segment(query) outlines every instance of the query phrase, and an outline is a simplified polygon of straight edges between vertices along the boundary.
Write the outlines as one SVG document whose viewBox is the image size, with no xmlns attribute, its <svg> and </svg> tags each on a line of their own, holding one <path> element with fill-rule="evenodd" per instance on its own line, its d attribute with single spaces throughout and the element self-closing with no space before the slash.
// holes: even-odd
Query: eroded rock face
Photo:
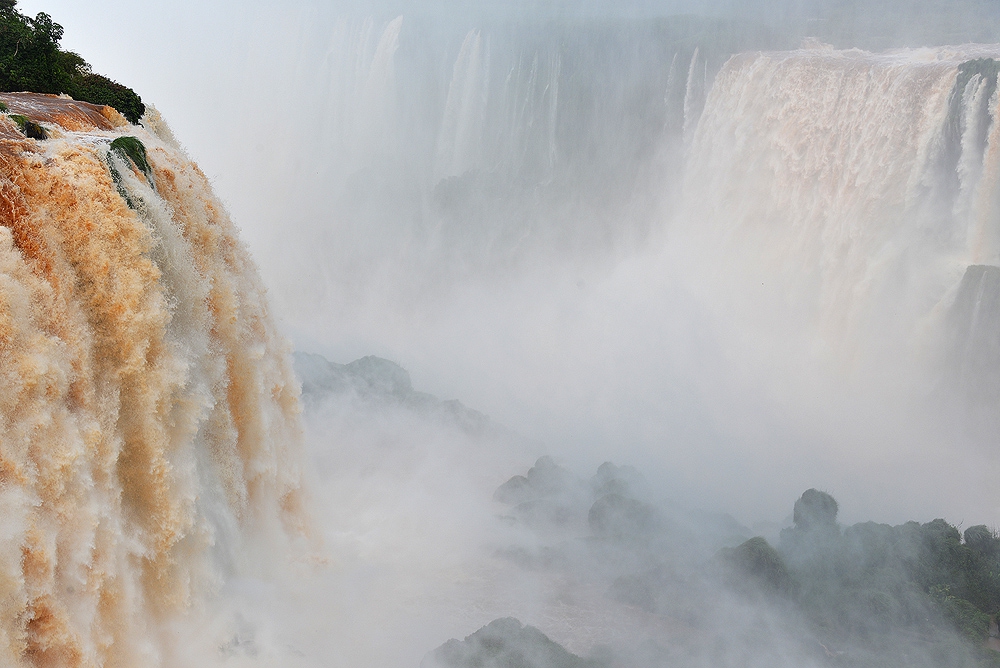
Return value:
<svg viewBox="0 0 1000 668">
<path fill-rule="evenodd" d="M 112 107 L 74 100 L 68 97 L 56 95 L 26 92 L 0 93 L 0 99 L 8 108 L 10 113 L 22 115 L 35 122 L 57 125 L 63 129 L 76 132 L 84 132 L 96 130 L 110 130 L 127 125 L 127 121 Z"/>
</svg>

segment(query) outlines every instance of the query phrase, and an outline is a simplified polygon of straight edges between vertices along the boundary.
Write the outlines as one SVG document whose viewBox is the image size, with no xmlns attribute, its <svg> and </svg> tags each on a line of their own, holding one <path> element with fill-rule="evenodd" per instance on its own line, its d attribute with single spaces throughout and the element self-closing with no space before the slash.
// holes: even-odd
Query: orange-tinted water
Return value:
<svg viewBox="0 0 1000 668">
<path fill-rule="evenodd" d="M 287 346 L 276 332 L 255 267 L 202 173 L 169 138 L 124 122 L 115 110 L 52 96 L 8 92 L 0 97 L 8 108 L 46 126 L 51 140 L 27 140 L 10 119 L 0 115 L 0 515 L 0 664 L 7 666 L 169 666 L 172 649 L 158 626 L 182 614 L 227 573 L 253 567 L 241 549 L 254 542 L 278 544 L 303 530 L 299 498 L 298 390 L 287 360 Z M 147 148 L 155 189 L 122 157 L 109 151 L 110 140 L 122 135 L 136 135 Z M 110 163 L 121 173 L 121 186 L 136 208 L 130 208 L 113 180 Z"/>
</svg>

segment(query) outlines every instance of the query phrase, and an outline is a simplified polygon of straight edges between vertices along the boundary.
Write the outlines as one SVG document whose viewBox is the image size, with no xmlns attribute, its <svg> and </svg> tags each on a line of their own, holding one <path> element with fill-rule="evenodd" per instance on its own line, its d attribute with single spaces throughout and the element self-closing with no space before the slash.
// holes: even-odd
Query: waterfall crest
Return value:
<svg viewBox="0 0 1000 668">
<path fill-rule="evenodd" d="M 875 53 L 818 48 L 778 53 L 752 53 L 733 56 L 718 74 L 690 147 L 678 233 L 722 257 L 732 278 L 760 287 L 794 312 L 792 317 L 839 360 L 881 355 L 887 347 L 925 347 L 930 330 L 950 307 L 967 266 L 1000 264 L 1000 211 L 997 207 L 998 134 L 996 47 L 966 47 Z"/>
<path fill-rule="evenodd" d="M 9 116 L 0 116 L 0 438 L 0 508 L 5 518 L 0 553 L 0 663 L 7 666 L 163 665 L 172 651 L 155 626 L 188 608 L 227 574 L 253 567 L 241 547 L 300 532 L 298 390 L 288 362 L 288 348 L 276 331 L 255 266 L 202 172 L 183 154 L 153 110 L 145 127 L 130 126 L 113 110 L 53 96 L 3 93 L 0 98 L 11 111 L 43 124 L 49 140 L 24 139 Z M 110 143 L 120 136 L 135 136 L 145 148 L 148 173 Z"/>
</svg>

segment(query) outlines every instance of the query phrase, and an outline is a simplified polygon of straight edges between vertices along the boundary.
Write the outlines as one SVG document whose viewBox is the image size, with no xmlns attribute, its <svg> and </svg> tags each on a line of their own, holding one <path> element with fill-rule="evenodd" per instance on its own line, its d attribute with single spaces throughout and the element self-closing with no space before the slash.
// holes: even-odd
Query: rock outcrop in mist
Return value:
<svg viewBox="0 0 1000 668">
<path fill-rule="evenodd" d="M 943 519 L 895 526 L 866 522 L 844 527 L 837 523 L 838 503 L 830 494 L 810 488 L 793 504 L 792 525 L 782 530 L 775 547 L 762 537 L 743 538 L 750 532 L 726 517 L 695 512 L 644 497 L 642 476 L 633 469 L 605 463 L 588 483 L 545 456 L 522 476 L 515 476 L 495 490 L 494 501 L 510 509 L 510 521 L 526 528 L 534 539 L 500 548 L 497 554 L 527 571 L 563 581 L 602 583 L 609 606 L 618 602 L 648 615 L 635 617 L 630 640 L 594 647 L 586 659 L 570 654 L 533 628 L 511 619 L 498 619 L 460 642 L 455 639 L 428 654 L 422 666 L 455 668 L 513 665 L 540 668 L 571 666 L 643 667 L 768 665 L 977 667 L 998 665 L 995 613 L 1000 607 L 1000 536 L 982 524 L 970 527 L 963 533 Z M 661 631 L 650 636 L 651 620 L 659 620 Z"/>
<path fill-rule="evenodd" d="M 526 668 L 601 668 L 597 662 L 585 660 L 570 653 L 532 626 L 523 626 L 517 619 L 506 618 L 496 620 L 461 641 L 452 640 L 428 655 L 421 663 L 421 668 L 503 668 L 514 666 Z"/>
<path fill-rule="evenodd" d="M 490 420 L 488 416 L 467 407 L 457 400 L 441 400 L 427 393 L 414 390 L 408 372 L 396 363 L 374 356 L 367 356 L 346 364 L 336 364 L 315 353 L 295 352 L 294 367 L 302 383 L 303 402 L 319 404 L 334 398 L 356 400 L 371 407 L 388 406 L 406 409 L 421 414 L 433 415 L 452 423 L 470 434 L 479 435 L 489 432 L 508 433 L 506 429 Z"/>
</svg>

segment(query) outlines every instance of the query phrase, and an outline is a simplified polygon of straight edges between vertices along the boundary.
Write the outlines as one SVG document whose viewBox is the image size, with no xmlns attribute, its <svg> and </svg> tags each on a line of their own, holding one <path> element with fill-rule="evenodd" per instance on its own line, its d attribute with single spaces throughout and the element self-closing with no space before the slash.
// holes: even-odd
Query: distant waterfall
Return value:
<svg viewBox="0 0 1000 668">
<path fill-rule="evenodd" d="M 440 136 L 438 140 L 437 173 L 438 178 L 460 175 L 479 166 L 482 139 L 488 95 L 489 73 L 489 48 L 484 44 L 479 31 L 471 31 L 465 39 L 455 63 L 444 109 Z"/>
<path fill-rule="evenodd" d="M 699 47 L 696 47 L 692 55 L 687 74 L 683 107 L 683 126 L 682 131 L 686 142 L 689 142 L 699 119 L 704 102 L 705 86 L 704 77 L 700 77 Z"/>
<path fill-rule="evenodd" d="M 735 55 L 717 76 L 690 148 L 678 234 L 690 235 L 733 266 L 745 285 L 757 283 L 805 318 L 817 339 L 838 355 L 879 354 L 877 341 L 902 347 L 925 345 L 926 327 L 941 320 L 969 265 L 1000 265 L 1000 125 L 997 119 L 997 54 L 980 48 L 878 54 L 823 49 Z"/>
</svg>

